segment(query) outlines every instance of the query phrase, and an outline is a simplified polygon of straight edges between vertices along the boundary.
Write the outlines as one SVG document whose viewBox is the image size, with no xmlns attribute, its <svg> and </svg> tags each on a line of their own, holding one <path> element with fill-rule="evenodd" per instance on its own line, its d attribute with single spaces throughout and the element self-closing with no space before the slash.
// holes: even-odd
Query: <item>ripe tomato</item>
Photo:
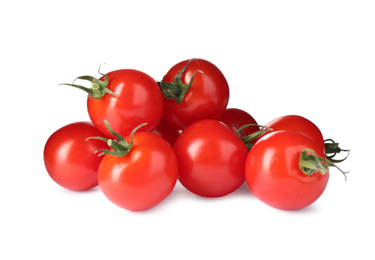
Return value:
<svg viewBox="0 0 375 260">
<path fill-rule="evenodd" d="M 273 129 L 273 131 L 284 130 L 296 132 L 306 136 L 315 142 L 320 148 L 325 153 L 325 145 L 323 136 L 320 130 L 314 123 L 307 119 L 301 116 L 295 115 L 285 115 L 287 116 L 282 116 L 275 119 L 266 124 L 266 126 Z"/>
<path fill-rule="evenodd" d="M 114 70 L 105 75 L 99 72 L 102 76 L 99 80 L 90 76 L 84 76 L 77 78 L 93 82 L 91 90 L 75 84 L 65 84 L 79 88 L 89 93 L 89 97 L 87 100 L 87 107 L 90 118 L 94 125 L 104 134 L 109 137 L 113 137 L 109 132 L 103 122 L 107 119 L 113 130 L 123 136 L 129 135 L 134 128 L 143 123 L 148 123 L 142 129 L 142 131 L 151 131 L 158 125 L 163 113 L 163 97 L 157 82 L 150 76 L 140 71 L 129 69 Z"/>
<path fill-rule="evenodd" d="M 163 120 L 161 120 L 157 127 L 151 132 L 154 133 L 160 136 L 166 140 L 172 147 L 175 141 L 178 137 L 180 133 L 180 131 L 170 126 Z"/>
<path fill-rule="evenodd" d="M 254 126 L 250 126 L 246 128 L 245 128 L 241 131 L 244 135 L 240 134 L 240 137 L 248 136 L 253 133 L 258 131 L 259 127 L 256 121 L 250 114 L 243 110 L 235 108 L 227 108 L 224 112 L 219 119 L 219 120 L 225 124 L 236 134 L 239 128 L 245 125 L 252 124 L 254 124 Z"/>
<path fill-rule="evenodd" d="M 134 211 L 139 211 L 148 209 L 158 204 L 168 196 L 172 191 L 177 181 L 178 169 L 177 161 L 172 148 L 164 139 L 157 135 L 149 132 L 138 132 L 133 135 L 132 147 L 126 155 L 121 157 L 116 155 L 110 154 L 105 154 L 99 167 L 98 176 L 99 186 L 105 196 L 113 203 L 122 208 Z M 131 144 L 131 136 L 127 136 L 125 139 L 127 143 Z"/>
<path fill-rule="evenodd" d="M 183 186 L 192 192 L 198 195 L 208 197 L 217 197 L 226 195 L 234 191 L 242 185 L 245 179 L 244 170 L 245 162 L 248 152 L 244 143 L 225 125 L 217 120 L 207 119 L 193 123 L 184 130 L 177 139 L 173 147 L 179 164 L 179 180 Z"/>
<path fill-rule="evenodd" d="M 90 142 L 84 141 L 89 137 L 101 134 L 94 126 L 91 122 L 77 122 L 65 126 L 57 130 L 50 136 L 45 145 L 44 152 L 44 161 L 46 169 L 52 179 L 58 184 L 67 189 L 78 191 L 87 190 L 98 185 L 97 172 L 99 164 L 102 159 L 97 157 L 94 152 L 99 149 L 106 148 L 105 144 L 97 140 Z"/>
<path fill-rule="evenodd" d="M 194 74 L 194 77 L 191 86 L 184 95 L 181 103 L 177 103 L 174 99 L 164 98 L 165 106 L 163 118 L 168 124 L 177 129 L 182 130 L 192 123 L 204 119 L 218 119 L 226 108 L 229 98 L 229 86 L 222 72 L 213 64 L 208 61 L 201 59 L 192 59 L 188 65 L 189 59 L 184 61 L 183 61 L 173 66 L 167 73 L 160 84 L 163 90 L 163 83 L 171 83 L 183 68 L 187 65 L 186 69 L 181 73 L 181 80 L 183 84 L 189 84 Z"/>
<path fill-rule="evenodd" d="M 275 208 L 287 210 L 293 210 L 303 208 L 311 204 L 319 198 L 325 189 L 329 178 L 329 172 L 322 174 L 319 172 L 314 172 L 310 175 L 305 174 L 299 167 L 299 163 L 301 152 L 305 149 L 312 149 L 320 158 L 325 158 L 324 152 L 315 142 L 303 135 L 295 132 L 285 131 L 277 131 L 266 135 L 259 140 L 251 149 L 246 160 L 245 172 L 247 184 L 254 195 L 261 201 Z"/>
</svg>

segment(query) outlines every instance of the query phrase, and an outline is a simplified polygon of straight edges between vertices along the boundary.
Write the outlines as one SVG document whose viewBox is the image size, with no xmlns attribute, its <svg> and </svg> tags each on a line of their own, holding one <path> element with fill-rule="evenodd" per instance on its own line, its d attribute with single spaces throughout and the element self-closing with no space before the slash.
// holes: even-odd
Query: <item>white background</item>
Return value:
<svg viewBox="0 0 375 260">
<path fill-rule="evenodd" d="M 0 259 L 123 259 L 374 259 L 374 187 L 375 183 L 373 134 L 374 130 L 375 38 L 375 2 L 358 0 L 325 1 L 203 1 L 44 1 L 2 1 L 0 20 L 1 125 L 0 252 Z M 261 125 L 280 115 L 297 114 L 307 117 L 318 125 L 326 138 L 334 138 L 345 148 L 352 148 L 350 158 L 340 166 L 350 172 L 346 183 L 340 172 L 332 169 L 328 186 L 319 200 L 308 208 L 292 212 L 273 209 L 259 202 L 245 185 L 229 196 L 213 199 L 201 198 L 190 193 L 178 184 L 172 194 L 158 206 L 148 211 L 136 213 L 121 209 L 109 202 L 98 188 L 82 193 L 65 190 L 51 180 L 44 167 L 42 154 L 45 142 L 52 132 L 69 123 L 88 120 L 86 109 L 86 94 L 76 89 L 57 85 L 86 74 L 96 76 L 99 65 L 103 63 L 103 72 L 124 68 L 139 69 L 160 80 L 170 67 L 179 61 L 193 57 L 208 59 L 220 68 L 230 84 L 231 94 L 229 106 L 247 110 Z"/>
</svg>

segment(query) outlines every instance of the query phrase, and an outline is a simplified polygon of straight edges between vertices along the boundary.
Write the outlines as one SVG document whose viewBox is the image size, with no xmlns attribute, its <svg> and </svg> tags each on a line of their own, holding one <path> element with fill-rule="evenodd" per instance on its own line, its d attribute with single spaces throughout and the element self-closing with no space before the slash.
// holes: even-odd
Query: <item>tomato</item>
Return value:
<svg viewBox="0 0 375 260">
<path fill-rule="evenodd" d="M 251 149 L 246 160 L 245 172 L 246 176 L 246 181 L 254 196 L 266 204 L 275 208 L 286 210 L 294 210 L 303 208 L 311 204 L 318 199 L 325 190 L 329 177 L 328 171 L 324 174 L 313 170 L 311 175 L 306 174 L 299 168 L 299 163 L 301 152 L 306 149 L 312 150 L 321 158 L 326 158 L 323 151 L 314 141 L 303 135 L 295 132 L 287 131 L 277 131 L 266 135 L 259 140 Z"/>
<path fill-rule="evenodd" d="M 98 178 L 99 186 L 105 196 L 116 205 L 127 210 L 138 211 L 145 210 L 155 206 L 165 199 L 172 191 L 177 181 L 178 171 L 178 164 L 172 148 L 164 139 L 154 133 L 146 132 L 138 132 L 131 136 L 124 137 L 124 141 L 131 146 L 124 155 L 119 156 L 110 151 L 105 154 L 98 170 Z"/>
<path fill-rule="evenodd" d="M 219 120 L 225 124 L 236 134 L 239 128 L 246 125 L 253 124 L 255 125 L 244 128 L 241 132 L 244 134 L 240 134 L 240 137 L 248 136 L 253 133 L 258 131 L 260 129 L 256 121 L 250 114 L 243 110 L 235 108 L 227 108 L 224 112 L 219 119 Z"/>
<path fill-rule="evenodd" d="M 244 168 L 246 159 L 248 152 L 245 145 L 228 127 L 218 120 L 210 119 L 194 122 L 184 130 L 177 139 L 173 147 L 176 155 L 179 166 L 179 180 L 182 185 L 190 191 L 198 195 L 206 197 L 217 197 L 226 195 L 234 191 L 244 183 L 245 179 Z"/>
<path fill-rule="evenodd" d="M 180 131 L 170 126 L 163 120 L 161 120 L 157 127 L 151 132 L 154 133 L 160 136 L 166 140 L 172 147 L 175 141 L 178 137 L 180 133 Z"/>
<path fill-rule="evenodd" d="M 81 191 L 90 189 L 98 185 L 97 171 L 102 158 L 98 158 L 94 153 L 95 151 L 106 147 L 106 145 L 99 141 L 85 142 L 86 139 L 94 135 L 102 135 L 91 122 L 77 122 L 65 126 L 59 129 L 52 134 L 47 141 L 44 148 L 44 161 L 46 169 L 51 178 L 58 184 L 64 188 L 76 191 Z"/>
<path fill-rule="evenodd" d="M 124 136 L 129 135 L 134 128 L 143 123 L 147 122 L 146 126 L 142 128 L 142 131 L 152 131 L 159 123 L 162 117 L 164 104 L 162 94 L 156 81 L 151 77 L 143 72 L 130 69 L 123 69 L 114 71 L 105 75 L 98 72 L 103 76 L 98 80 L 89 76 L 78 77 L 78 79 L 88 80 L 93 83 L 91 89 L 87 89 L 81 86 L 72 84 L 67 84 L 84 90 L 90 94 L 87 100 L 87 107 L 90 118 L 94 125 L 104 134 L 109 137 L 113 137 L 109 132 L 103 122 L 107 120 L 114 131 Z"/>
<path fill-rule="evenodd" d="M 183 68 L 187 65 L 186 69 L 181 73 L 180 78 L 183 84 L 189 84 L 192 79 L 191 87 L 187 91 L 180 99 L 178 104 L 175 99 L 164 98 L 165 106 L 163 117 L 168 124 L 177 129 L 182 130 L 192 123 L 204 119 L 218 119 L 226 108 L 229 98 L 229 86 L 223 74 L 215 65 L 208 61 L 201 59 L 194 59 L 192 60 L 186 60 L 176 64 L 170 69 L 164 77 L 161 83 L 161 87 L 163 90 L 165 83 L 171 83 Z"/>
<path fill-rule="evenodd" d="M 296 132 L 306 136 L 315 142 L 320 148 L 325 153 L 325 145 L 323 136 L 320 130 L 314 123 L 307 119 L 301 116 L 297 115 L 285 115 L 287 116 L 282 116 L 275 119 L 266 124 L 266 126 L 273 129 L 273 131 L 284 130 Z"/>
</svg>

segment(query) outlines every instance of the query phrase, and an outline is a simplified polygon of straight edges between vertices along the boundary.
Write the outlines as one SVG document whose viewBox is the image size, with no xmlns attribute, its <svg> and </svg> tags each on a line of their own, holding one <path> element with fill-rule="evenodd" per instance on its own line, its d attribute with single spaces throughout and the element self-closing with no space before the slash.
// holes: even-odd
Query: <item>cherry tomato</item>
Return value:
<svg viewBox="0 0 375 260">
<path fill-rule="evenodd" d="M 294 210 L 303 208 L 311 204 L 318 199 L 325 190 L 329 177 L 329 172 L 322 174 L 319 172 L 314 172 L 310 175 L 305 174 L 299 167 L 299 161 L 302 150 L 311 149 L 321 158 L 325 158 L 324 152 L 317 144 L 307 137 L 296 132 L 284 131 L 277 131 L 266 135 L 259 140 L 251 149 L 246 160 L 245 172 L 247 184 L 252 192 L 258 199 L 266 204 L 275 208 L 287 210 Z"/>
<path fill-rule="evenodd" d="M 178 169 L 177 161 L 172 148 L 164 139 L 157 135 L 149 132 L 138 132 L 133 135 L 133 143 L 131 149 L 126 155 L 121 157 L 116 155 L 110 154 L 105 154 L 99 167 L 98 174 L 99 187 L 107 198 L 116 205 L 127 210 L 138 211 L 145 210 L 155 206 L 165 199 L 172 191 L 177 181 Z M 128 136 L 124 139 L 131 144 L 131 137 Z"/>
<path fill-rule="evenodd" d="M 248 136 L 253 133 L 258 131 L 260 129 L 256 121 L 250 114 L 243 110 L 235 108 L 227 108 L 221 116 L 219 120 L 225 124 L 236 134 L 239 128 L 245 125 L 252 124 L 254 124 L 254 126 L 250 126 L 245 128 L 241 131 L 244 135 L 240 134 L 240 137 Z"/>
<path fill-rule="evenodd" d="M 228 127 L 218 120 L 207 119 L 193 123 L 184 130 L 177 139 L 173 147 L 179 164 L 179 180 L 183 186 L 192 192 L 198 195 L 208 197 L 217 197 L 226 195 L 234 191 L 244 183 L 245 179 L 244 168 L 246 159 L 248 152 L 245 145 Z"/>
<path fill-rule="evenodd" d="M 177 103 L 174 99 L 164 98 L 165 106 L 163 118 L 168 124 L 177 129 L 182 130 L 192 123 L 204 119 L 218 119 L 226 108 L 229 98 L 229 86 L 222 72 L 213 64 L 208 61 L 201 59 L 192 59 L 181 75 L 181 80 L 183 84 L 189 84 L 191 80 L 192 82 L 191 86 L 182 99 L 181 103 Z M 187 64 L 190 60 L 185 60 L 173 66 L 164 77 L 162 82 L 173 82 L 176 76 Z M 195 78 L 192 80 L 193 74 Z"/>
<path fill-rule="evenodd" d="M 157 127 L 151 132 L 154 133 L 160 136 L 166 140 L 172 147 L 175 141 L 178 137 L 180 133 L 180 131 L 174 128 L 169 125 L 163 120 L 161 120 Z"/>
<path fill-rule="evenodd" d="M 109 132 L 104 124 L 104 120 L 108 121 L 114 131 L 123 136 L 129 135 L 134 128 L 143 123 L 148 123 L 142 129 L 142 131 L 152 131 L 159 123 L 162 117 L 164 104 L 163 97 L 157 82 L 151 77 L 143 72 L 130 69 L 121 69 L 104 74 L 100 73 L 103 76 L 99 79 L 89 76 L 83 76 L 76 78 L 92 82 L 92 89 L 74 84 L 66 84 L 86 91 L 89 95 L 87 102 L 87 107 L 90 118 L 94 125 L 104 134 L 109 137 L 113 137 Z"/>
<path fill-rule="evenodd" d="M 77 122 L 65 126 L 57 130 L 50 136 L 45 145 L 44 152 L 44 161 L 46 169 L 51 178 L 58 184 L 64 188 L 76 191 L 81 191 L 90 189 L 98 185 L 97 171 L 102 158 L 98 158 L 94 153 L 95 151 L 106 147 L 105 144 L 97 140 L 89 142 L 84 140 L 94 135 L 101 135 L 101 131 L 100 133 L 91 122 Z"/>
<path fill-rule="evenodd" d="M 284 130 L 296 132 L 306 136 L 315 142 L 320 148 L 325 153 L 325 146 L 324 139 L 320 130 L 314 123 L 307 119 L 301 116 L 295 115 L 285 115 L 287 116 L 282 116 L 275 119 L 266 124 L 266 126 L 273 129 L 273 131 Z"/>
</svg>

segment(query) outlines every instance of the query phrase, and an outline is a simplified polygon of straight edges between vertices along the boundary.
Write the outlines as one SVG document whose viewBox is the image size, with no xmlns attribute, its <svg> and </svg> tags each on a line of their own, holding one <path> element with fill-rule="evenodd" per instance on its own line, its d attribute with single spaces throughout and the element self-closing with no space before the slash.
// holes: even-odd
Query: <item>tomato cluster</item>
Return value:
<svg viewBox="0 0 375 260">
<path fill-rule="evenodd" d="M 66 84 L 88 92 L 87 109 L 91 122 L 76 122 L 60 128 L 50 136 L 45 145 L 44 154 L 45 167 L 51 178 L 62 187 L 76 191 L 88 190 L 98 185 L 103 194 L 112 202 L 122 208 L 135 211 L 146 210 L 162 202 L 173 190 L 178 180 L 188 190 L 197 195 L 207 197 L 217 197 L 224 196 L 233 192 L 246 182 L 254 195 L 261 201 L 275 208 L 289 210 L 298 209 L 308 206 L 320 197 L 327 185 L 330 165 L 338 168 L 335 163 L 341 162 L 333 157 L 342 151 L 333 140 L 324 141 L 322 133 L 316 125 L 304 117 L 295 115 L 282 116 L 262 126 L 246 111 L 236 108 L 227 108 L 229 97 L 229 86 L 222 72 L 211 62 L 201 59 L 193 59 L 179 62 L 168 71 L 159 83 L 144 72 L 128 69 L 122 69 L 103 74 L 99 70 L 100 78 L 81 76 L 76 79 L 91 81 L 91 88 L 75 84 Z"/>
</svg>

